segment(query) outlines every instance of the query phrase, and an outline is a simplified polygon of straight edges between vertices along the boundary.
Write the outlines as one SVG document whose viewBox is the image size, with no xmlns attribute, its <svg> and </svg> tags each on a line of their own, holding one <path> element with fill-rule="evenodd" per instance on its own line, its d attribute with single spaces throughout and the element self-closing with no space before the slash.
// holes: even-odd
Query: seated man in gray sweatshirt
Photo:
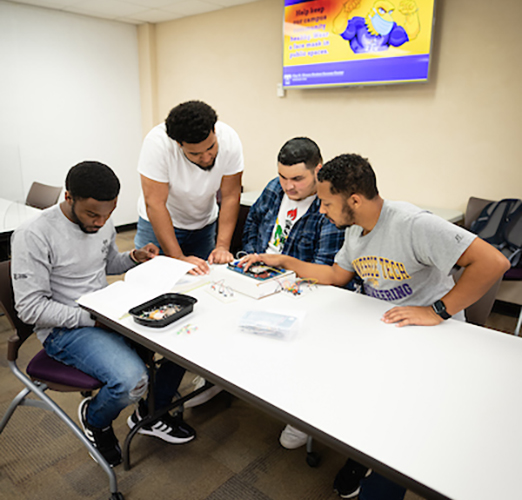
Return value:
<svg viewBox="0 0 522 500">
<path fill-rule="evenodd" d="M 95 397 L 82 400 L 79 409 L 79 418 L 86 435 L 112 467 L 121 463 L 121 450 L 111 424 L 122 410 L 131 403 L 139 403 L 137 409 L 128 419 L 129 426 L 133 426 L 147 414 L 147 405 L 141 398 L 147 390 L 148 378 L 147 367 L 128 340 L 95 322 L 87 311 L 80 309 L 76 301 L 79 297 L 107 286 L 106 274 L 120 274 L 158 254 L 158 248 L 152 244 L 120 254 L 115 243 L 116 232 L 110 217 L 116 207 L 120 186 L 118 178 L 107 165 L 87 160 L 71 168 L 66 179 L 65 201 L 45 210 L 35 218 L 21 225 L 14 233 L 12 239 L 12 275 L 16 309 L 21 321 L 35 325 L 35 331 L 48 355 L 64 363 L 75 367 L 99 380 L 104 384 Z M 184 422 L 180 416 L 174 417 L 167 413 L 160 420 L 140 429 L 140 433 L 158 437 L 170 443 L 185 443 L 195 438 L 195 431 Z M 156 377 L 155 403 L 158 409 L 166 407 L 172 401 L 185 370 L 172 362 L 161 364 Z"/>
</svg>

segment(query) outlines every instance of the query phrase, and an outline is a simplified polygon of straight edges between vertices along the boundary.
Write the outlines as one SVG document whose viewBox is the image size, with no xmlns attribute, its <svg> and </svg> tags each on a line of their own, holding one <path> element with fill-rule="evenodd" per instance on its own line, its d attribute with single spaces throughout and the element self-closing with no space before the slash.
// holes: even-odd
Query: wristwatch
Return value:
<svg viewBox="0 0 522 500">
<path fill-rule="evenodd" d="M 442 319 L 446 320 L 452 317 L 447 311 L 444 302 L 441 300 L 437 300 L 432 306 L 433 309 L 435 313 L 441 317 Z"/>
</svg>

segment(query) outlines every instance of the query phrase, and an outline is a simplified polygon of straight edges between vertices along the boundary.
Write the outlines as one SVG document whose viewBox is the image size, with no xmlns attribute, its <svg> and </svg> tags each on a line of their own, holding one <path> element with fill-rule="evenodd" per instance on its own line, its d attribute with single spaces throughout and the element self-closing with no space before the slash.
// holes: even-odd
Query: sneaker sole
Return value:
<svg viewBox="0 0 522 500">
<path fill-rule="evenodd" d="M 297 449 L 301 447 L 306 445 L 308 440 L 308 436 L 304 441 L 294 442 L 288 441 L 284 438 L 281 437 L 279 441 L 282 447 L 289 450 Z"/>
<path fill-rule="evenodd" d="M 353 498 L 359 495 L 361 488 L 359 487 L 358 489 L 353 492 L 349 493 L 350 494 L 343 495 L 336 490 L 335 491 L 340 497 L 344 499 L 348 499 Z"/>
<path fill-rule="evenodd" d="M 153 429 L 151 430 L 142 428 L 137 431 L 138 434 L 154 437 L 170 444 L 184 444 L 192 440 L 197 436 L 191 436 L 187 438 L 180 438 L 170 437 L 166 439 L 164 434 L 159 433 Z M 130 415 L 127 420 L 127 423 L 130 429 L 134 428 L 136 424 L 132 420 Z"/>
</svg>

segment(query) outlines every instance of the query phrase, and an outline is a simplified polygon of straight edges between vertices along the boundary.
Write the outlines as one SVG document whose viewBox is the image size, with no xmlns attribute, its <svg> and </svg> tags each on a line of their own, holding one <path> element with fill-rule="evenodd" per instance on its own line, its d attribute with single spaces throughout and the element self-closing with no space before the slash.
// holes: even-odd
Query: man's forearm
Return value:
<svg viewBox="0 0 522 500">
<path fill-rule="evenodd" d="M 509 261 L 503 254 L 487 243 L 479 238 L 476 238 L 464 253 L 457 263 L 465 268 L 460 278 L 455 286 L 442 298 L 449 314 L 453 315 L 469 306 L 479 300 L 504 273 L 509 269 L 510 265 Z"/>
<path fill-rule="evenodd" d="M 218 232 L 216 242 L 216 248 L 220 247 L 229 250 L 232 238 L 236 225 L 239 212 L 239 203 L 237 197 L 229 197 L 229 199 L 222 200 L 218 221 Z"/>
<path fill-rule="evenodd" d="M 486 268 L 478 263 L 473 263 L 466 268 L 454 288 L 445 296 L 442 299 L 449 314 L 453 315 L 466 308 L 478 301 L 509 268 L 506 264 L 507 260 L 504 262 L 500 259 Z"/>
<path fill-rule="evenodd" d="M 311 279 L 316 280 L 318 284 L 329 285 L 343 286 L 351 279 L 348 274 L 352 275 L 346 271 L 340 273 L 336 272 L 337 268 L 332 266 L 305 262 L 290 256 L 286 255 L 263 254 L 263 261 L 269 265 L 275 265 L 295 272 L 299 278 Z"/>
</svg>

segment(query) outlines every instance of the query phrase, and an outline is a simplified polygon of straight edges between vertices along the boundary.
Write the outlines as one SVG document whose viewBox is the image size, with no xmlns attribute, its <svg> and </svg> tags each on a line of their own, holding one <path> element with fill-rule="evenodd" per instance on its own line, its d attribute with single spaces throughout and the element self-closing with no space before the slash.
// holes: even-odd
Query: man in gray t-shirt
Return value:
<svg viewBox="0 0 522 500">
<path fill-rule="evenodd" d="M 436 325 L 453 316 L 464 320 L 463 310 L 478 300 L 510 266 L 509 261 L 492 246 L 461 228 L 407 203 L 384 200 L 378 193 L 375 174 L 367 160 L 355 154 L 341 155 L 326 163 L 318 173 L 317 194 L 321 201 L 321 210 L 338 228 L 346 229 L 345 241 L 332 266 L 306 263 L 285 255 L 251 255 L 244 258 L 245 266 L 261 261 L 268 265 L 294 270 L 299 277 L 313 278 L 322 284 L 343 286 L 356 275 L 362 278 L 365 294 L 390 302 L 391 307 L 381 319 L 387 323 L 394 323 L 398 326 L 415 325 Z M 375 473 L 362 482 L 369 469 L 349 459 L 335 479 L 334 488 L 344 499 L 359 494 L 367 500 L 402 500 L 406 490 Z M 455 266 L 465 268 L 456 286 L 450 273 Z"/>
</svg>

